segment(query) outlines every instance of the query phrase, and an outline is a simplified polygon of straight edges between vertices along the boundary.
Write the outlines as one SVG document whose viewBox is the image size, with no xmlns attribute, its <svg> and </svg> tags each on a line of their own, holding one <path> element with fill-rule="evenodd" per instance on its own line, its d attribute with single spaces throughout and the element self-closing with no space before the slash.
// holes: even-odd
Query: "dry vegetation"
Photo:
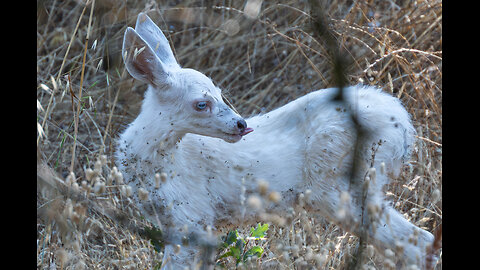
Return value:
<svg viewBox="0 0 480 270">
<path fill-rule="evenodd" d="M 37 264 L 40 269 L 150 269 L 160 266 L 162 256 L 140 232 L 147 223 L 128 198 L 128 191 L 113 165 L 116 135 L 138 114 L 145 86 L 133 80 L 126 72 L 120 57 L 121 43 L 126 26 L 134 26 L 137 14 L 144 10 L 165 30 L 174 47 L 177 59 L 182 66 L 196 69 L 208 75 L 224 90 L 224 94 L 244 117 L 271 110 L 314 90 L 333 86 L 331 56 L 322 40 L 318 40 L 311 26 L 309 1 L 264 1 L 257 15 L 254 9 L 246 8 L 245 1 L 128 1 L 98 0 L 87 5 L 81 0 L 72 1 L 37 0 L 37 120 L 38 125 L 37 230 Z M 387 187 L 387 197 L 410 221 L 432 232 L 441 231 L 442 217 L 441 193 L 442 180 L 442 2 L 438 0 L 416 1 L 333 1 L 326 1 L 324 10 L 341 50 L 348 59 L 347 78 L 350 84 L 361 83 L 375 85 L 400 98 L 412 116 L 418 138 L 412 158 L 401 175 Z M 302 269 L 342 269 L 347 266 L 349 256 L 358 244 L 358 238 L 319 217 L 314 219 L 299 208 L 289 214 L 286 225 L 270 227 L 266 240 L 259 243 L 266 251 L 260 261 L 253 261 L 247 268 Z M 361 269 L 387 269 L 394 259 L 381 257 L 367 248 L 369 255 Z M 239 224 L 239 231 L 245 231 L 256 224 Z M 442 269 L 441 257 L 435 269 Z"/>
</svg>

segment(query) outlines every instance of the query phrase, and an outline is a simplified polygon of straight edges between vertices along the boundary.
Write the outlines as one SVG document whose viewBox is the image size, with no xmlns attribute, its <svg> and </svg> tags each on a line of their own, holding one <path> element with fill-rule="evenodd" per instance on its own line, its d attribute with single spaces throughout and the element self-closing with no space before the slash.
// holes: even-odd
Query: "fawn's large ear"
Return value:
<svg viewBox="0 0 480 270">
<path fill-rule="evenodd" d="M 127 69 L 130 75 L 134 78 L 153 85 L 158 88 L 164 88 L 171 85 L 171 75 L 172 69 L 161 61 L 143 38 L 139 36 L 137 32 L 132 28 L 128 27 L 125 33 L 123 42 L 122 55 Z"/>
<path fill-rule="evenodd" d="M 144 13 L 140 13 L 137 18 L 135 30 L 147 43 L 153 50 L 158 57 L 164 64 L 172 67 L 173 68 L 178 68 L 180 67 L 175 58 L 171 48 L 167 39 L 163 33 L 153 21 Z"/>
</svg>

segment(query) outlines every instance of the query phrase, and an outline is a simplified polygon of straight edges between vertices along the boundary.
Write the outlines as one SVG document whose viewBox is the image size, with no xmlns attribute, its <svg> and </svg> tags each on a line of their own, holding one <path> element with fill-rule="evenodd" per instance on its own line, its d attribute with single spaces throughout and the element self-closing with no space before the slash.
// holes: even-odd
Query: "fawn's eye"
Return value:
<svg viewBox="0 0 480 270">
<path fill-rule="evenodd" d="M 207 102 L 205 101 L 199 101 L 201 102 L 197 102 L 195 106 L 196 110 L 201 111 L 206 109 L 207 107 Z"/>
</svg>

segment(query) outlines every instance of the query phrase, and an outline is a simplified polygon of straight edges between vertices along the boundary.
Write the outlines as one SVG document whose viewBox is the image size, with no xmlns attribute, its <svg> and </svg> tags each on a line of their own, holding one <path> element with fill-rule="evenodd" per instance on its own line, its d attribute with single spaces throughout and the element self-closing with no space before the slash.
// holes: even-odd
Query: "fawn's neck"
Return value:
<svg viewBox="0 0 480 270">
<path fill-rule="evenodd" d="M 185 133 L 175 129 L 175 121 L 171 116 L 173 114 L 161 106 L 153 97 L 154 93 L 149 89 L 146 94 L 145 101 L 142 107 L 141 112 L 135 120 L 125 132 L 123 138 L 125 141 L 128 150 L 127 151 L 141 158 L 148 159 L 156 157 L 159 154 L 165 155 L 175 151 L 177 143 L 184 137 Z"/>
</svg>

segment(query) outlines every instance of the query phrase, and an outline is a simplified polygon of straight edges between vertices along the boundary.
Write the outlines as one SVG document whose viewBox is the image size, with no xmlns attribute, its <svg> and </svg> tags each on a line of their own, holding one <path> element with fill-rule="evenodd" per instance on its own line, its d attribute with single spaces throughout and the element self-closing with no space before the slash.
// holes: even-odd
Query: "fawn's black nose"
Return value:
<svg viewBox="0 0 480 270">
<path fill-rule="evenodd" d="M 237 123 L 237 128 L 239 129 L 240 133 L 244 133 L 245 129 L 247 128 L 247 124 L 245 120 L 241 119 L 242 120 L 238 120 Z"/>
</svg>

